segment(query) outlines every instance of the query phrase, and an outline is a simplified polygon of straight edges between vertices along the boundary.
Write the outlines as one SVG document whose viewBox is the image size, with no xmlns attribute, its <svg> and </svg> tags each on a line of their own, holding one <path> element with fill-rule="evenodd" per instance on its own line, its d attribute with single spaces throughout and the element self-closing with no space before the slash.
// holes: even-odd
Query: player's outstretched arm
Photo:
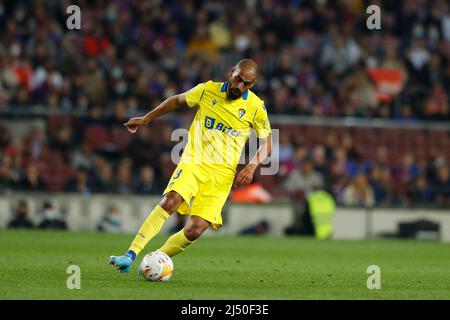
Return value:
<svg viewBox="0 0 450 320">
<path fill-rule="evenodd" d="M 250 161 L 236 176 L 233 183 L 233 188 L 237 188 L 243 185 L 248 184 L 253 180 L 253 176 L 256 169 L 271 153 L 272 149 L 272 136 L 270 133 L 269 136 L 265 138 L 260 139 L 261 144 L 254 157 Z"/>
<path fill-rule="evenodd" d="M 123 124 L 131 134 L 136 133 L 139 126 L 147 125 L 148 124 L 164 114 L 169 113 L 173 111 L 182 106 L 187 106 L 185 94 L 181 93 L 182 94 L 175 95 L 167 99 L 163 102 L 157 107 L 148 113 L 144 116 L 140 117 L 136 117 L 129 119 L 127 123 Z"/>
</svg>

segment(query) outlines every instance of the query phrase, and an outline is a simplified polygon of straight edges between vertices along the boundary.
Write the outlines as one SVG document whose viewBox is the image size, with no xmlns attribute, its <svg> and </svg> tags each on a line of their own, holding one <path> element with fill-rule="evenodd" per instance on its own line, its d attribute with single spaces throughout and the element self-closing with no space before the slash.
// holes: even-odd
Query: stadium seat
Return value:
<svg viewBox="0 0 450 320">
<path fill-rule="evenodd" d="M 52 115 L 48 117 L 47 126 L 48 133 L 50 137 L 55 137 L 59 128 L 62 126 L 67 126 L 71 128 L 73 128 L 73 117 L 66 115 Z"/>
<path fill-rule="evenodd" d="M 353 139 L 354 137 L 355 144 L 362 144 L 369 145 L 374 143 L 375 139 L 374 132 L 372 128 L 361 127 L 357 127 L 354 132 Z"/>
<path fill-rule="evenodd" d="M 46 149 L 42 154 L 42 161 L 46 163 L 51 164 L 59 165 L 63 163 L 63 158 L 60 152 L 46 148 Z"/>
<path fill-rule="evenodd" d="M 70 166 L 63 164 L 65 163 L 54 164 L 47 166 L 42 173 L 43 179 L 46 183 L 50 192 L 57 192 L 62 191 L 65 185 L 68 181 L 73 175 L 73 171 Z"/>
<path fill-rule="evenodd" d="M 111 147 L 111 139 L 108 131 L 104 126 L 100 125 L 91 125 L 85 129 L 84 136 L 85 139 L 90 146 L 95 150 L 103 150 L 107 148 L 108 146 Z"/>
<path fill-rule="evenodd" d="M 115 150 L 120 152 L 121 151 L 125 150 L 132 138 L 132 136 L 122 127 L 121 127 L 116 126 L 111 128 L 111 141 L 114 146 Z"/>
<path fill-rule="evenodd" d="M 435 130 L 431 129 L 426 132 L 427 141 L 433 145 L 434 146 L 439 147 L 443 147 L 449 145 L 448 140 L 449 140 L 447 131 L 441 130 Z"/>
</svg>

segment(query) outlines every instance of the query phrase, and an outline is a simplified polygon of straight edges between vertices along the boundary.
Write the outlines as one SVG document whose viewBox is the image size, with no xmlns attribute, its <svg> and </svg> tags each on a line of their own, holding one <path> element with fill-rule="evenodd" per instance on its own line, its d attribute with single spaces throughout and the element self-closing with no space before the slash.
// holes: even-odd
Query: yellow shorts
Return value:
<svg viewBox="0 0 450 320">
<path fill-rule="evenodd" d="M 179 207 L 177 211 L 183 215 L 188 214 L 198 216 L 211 223 L 213 229 L 218 229 L 222 224 L 222 219 L 221 212 L 230 192 L 233 183 L 234 175 L 221 175 L 216 171 L 197 164 L 179 164 L 175 170 L 163 194 L 164 195 L 170 191 L 175 191 L 182 197 L 184 201 Z"/>
</svg>

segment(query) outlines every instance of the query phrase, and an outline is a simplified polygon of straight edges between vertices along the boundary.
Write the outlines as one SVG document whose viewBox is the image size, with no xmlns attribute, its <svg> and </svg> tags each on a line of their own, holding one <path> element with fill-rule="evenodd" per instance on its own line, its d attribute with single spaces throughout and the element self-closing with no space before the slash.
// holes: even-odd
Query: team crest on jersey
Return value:
<svg viewBox="0 0 450 320">
<path fill-rule="evenodd" d="M 243 109 L 239 109 L 239 119 L 241 119 L 244 115 L 246 111 Z"/>
<path fill-rule="evenodd" d="M 212 105 L 215 106 L 213 105 L 217 104 L 217 100 L 215 99 L 212 100 Z"/>
</svg>

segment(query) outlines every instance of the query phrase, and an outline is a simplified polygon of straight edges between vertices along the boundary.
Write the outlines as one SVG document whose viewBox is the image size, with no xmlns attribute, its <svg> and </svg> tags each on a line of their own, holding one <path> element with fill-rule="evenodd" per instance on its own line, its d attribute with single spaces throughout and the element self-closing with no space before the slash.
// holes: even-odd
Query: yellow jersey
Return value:
<svg viewBox="0 0 450 320">
<path fill-rule="evenodd" d="M 209 82 L 199 84 L 185 93 L 187 103 L 190 108 L 198 106 L 198 110 L 189 130 L 188 141 L 182 156 L 180 163 L 199 164 L 227 175 L 235 173 L 244 146 L 253 129 L 258 138 L 266 138 L 271 132 L 270 125 L 266 109 L 262 100 L 248 89 L 239 99 L 228 99 L 226 92 L 228 82 Z"/>
</svg>

